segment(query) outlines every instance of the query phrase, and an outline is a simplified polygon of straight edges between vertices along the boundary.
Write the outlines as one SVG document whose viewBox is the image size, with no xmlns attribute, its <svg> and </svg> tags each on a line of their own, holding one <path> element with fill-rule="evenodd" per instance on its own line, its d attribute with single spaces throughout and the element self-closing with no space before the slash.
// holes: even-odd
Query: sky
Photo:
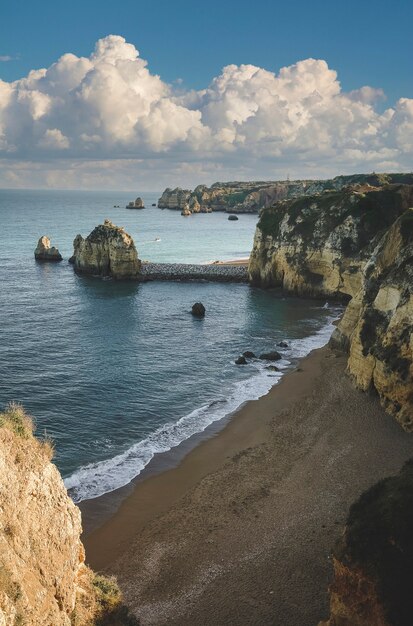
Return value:
<svg viewBox="0 0 413 626">
<path fill-rule="evenodd" d="M 16 0 L 0 5 L 0 187 L 159 190 L 166 186 L 190 186 L 222 180 L 315 178 L 362 171 L 409 171 L 413 169 L 413 39 L 410 32 L 413 15 L 413 4 L 408 0 L 353 2 L 293 0 L 286 2 L 255 0 L 192 2 L 185 0 L 99 2 L 92 0 L 65 2 Z"/>
</svg>

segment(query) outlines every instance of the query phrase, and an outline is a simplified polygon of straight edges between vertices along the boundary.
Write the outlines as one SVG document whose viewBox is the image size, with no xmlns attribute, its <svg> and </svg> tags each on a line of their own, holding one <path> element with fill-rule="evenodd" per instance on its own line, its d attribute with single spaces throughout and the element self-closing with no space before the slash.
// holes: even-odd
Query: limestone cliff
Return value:
<svg viewBox="0 0 413 626">
<path fill-rule="evenodd" d="M 318 626 L 411 626 L 413 619 L 413 597 L 411 591 L 411 582 L 413 578 L 413 542 L 411 530 L 413 525 L 413 460 L 409 460 L 397 476 L 383 480 L 365 492 L 351 508 L 343 538 L 335 548 L 333 553 L 334 581 L 330 588 L 330 618 L 326 621 Z"/>
<path fill-rule="evenodd" d="M 278 203 L 261 213 L 255 236 L 249 267 L 250 281 L 261 286 L 279 286 L 293 293 L 351 299 L 340 323 L 332 338 L 332 345 L 349 351 L 348 370 L 358 387 L 364 390 L 373 389 L 377 392 L 384 407 L 408 430 L 413 430 L 413 338 L 413 211 L 413 185 L 388 185 L 377 189 L 364 185 Z"/>
<path fill-rule="evenodd" d="M 115 226 L 110 220 L 105 220 L 104 224 L 98 226 L 84 239 L 81 235 L 77 235 L 74 241 L 74 253 L 71 261 L 77 271 L 100 276 L 110 276 L 117 279 L 133 279 L 138 277 L 141 265 L 133 239 L 123 228 Z"/>
<path fill-rule="evenodd" d="M 261 209 L 269 207 L 281 200 L 296 198 L 301 196 L 318 194 L 328 190 L 339 190 L 346 186 L 358 184 L 366 184 L 376 187 L 391 183 L 413 184 L 413 174 L 358 174 L 349 176 L 338 176 L 333 179 L 322 180 L 268 181 L 259 181 L 215 183 L 210 187 L 203 185 L 199 185 L 192 191 L 179 188 L 165 190 L 158 202 L 158 207 L 179 210 L 185 215 L 192 213 L 219 211 L 235 213 L 258 213 Z"/>
<path fill-rule="evenodd" d="M 406 430 L 413 430 L 413 209 L 408 209 L 389 229 L 380 240 L 362 273 L 362 286 L 350 304 L 332 338 L 333 345 L 349 349 L 348 370 L 359 387 L 364 390 L 373 388 L 378 392 L 381 402 L 388 412 L 394 415 Z"/>
<path fill-rule="evenodd" d="M 41 442 L 33 437 L 33 424 L 19 405 L 9 405 L 0 416 L 0 626 L 86 626 L 134 624 L 121 602 L 119 591 L 113 581 L 96 576 L 85 564 L 83 546 L 80 539 L 81 529 L 80 511 L 68 496 L 57 468 L 51 463 L 52 447 L 48 441 Z"/>
</svg>

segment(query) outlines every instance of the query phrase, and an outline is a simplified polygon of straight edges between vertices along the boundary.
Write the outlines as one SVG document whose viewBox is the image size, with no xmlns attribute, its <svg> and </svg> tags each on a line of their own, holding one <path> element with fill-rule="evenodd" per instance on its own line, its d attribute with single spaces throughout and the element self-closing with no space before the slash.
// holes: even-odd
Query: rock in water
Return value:
<svg viewBox="0 0 413 626">
<path fill-rule="evenodd" d="M 46 236 L 42 236 L 39 240 L 36 248 L 34 252 L 35 258 L 36 260 L 58 262 L 62 260 L 62 256 L 57 248 L 51 246 L 50 239 Z"/>
<path fill-rule="evenodd" d="M 259 358 L 262 360 L 273 361 L 279 360 L 282 358 L 280 354 L 276 351 L 272 351 L 270 352 L 261 354 Z"/>
<path fill-rule="evenodd" d="M 133 239 L 123 228 L 115 225 L 109 220 L 105 220 L 104 224 L 98 226 L 84 239 L 81 235 L 77 235 L 74 241 L 74 253 L 70 260 L 74 264 L 75 270 L 84 273 L 101 276 L 110 276 L 117 279 L 134 279 L 138 277 L 141 265 Z"/>
<path fill-rule="evenodd" d="M 129 202 L 127 206 L 125 207 L 128 209 L 143 209 L 145 208 L 144 203 L 141 197 L 139 197 L 134 201 Z"/>
<path fill-rule="evenodd" d="M 202 303 L 198 302 L 199 303 L 195 303 L 192 307 L 192 315 L 196 317 L 204 317 L 205 315 L 205 311 L 206 311 L 204 306 Z"/>
<path fill-rule="evenodd" d="M 239 218 L 235 215 L 232 214 L 228 216 L 228 220 L 231 221 L 238 221 Z"/>
<path fill-rule="evenodd" d="M 253 359 L 257 358 L 254 352 L 248 350 L 244 352 L 242 356 L 246 358 Z"/>
<path fill-rule="evenodd" d="M 245 357 L 244 356 L 240 356 L 235 360 L 235 364 L 240 365 L 246 365 L 247 363 L 247 361 Z"/>
<path fill-rule="evenodd" d="M 289 347 L 287 342 L 283 341 L 282 341 L 277 344 L 277 345 L 282 348 L 287 348 Z"/>
</svg>

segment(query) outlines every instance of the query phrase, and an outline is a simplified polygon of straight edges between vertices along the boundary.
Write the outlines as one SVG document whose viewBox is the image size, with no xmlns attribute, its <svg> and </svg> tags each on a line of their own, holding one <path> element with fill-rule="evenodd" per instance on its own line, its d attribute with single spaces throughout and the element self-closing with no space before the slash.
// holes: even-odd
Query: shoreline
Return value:
<svg viewBox="0 0 413 626">
<path fill-rule="evenodd" d="M 87 561 L 92 567 L 117 575 L 127 603 L 142 620 L 142 625 L 231 623 L 284 624 L 303 626 L 314 624 L 327 615 L 327 589 L 331 576 L 328 554 L 341 532 L 350 505 L 360 492 L 382 477 L 394 473 L 413 452 L 413 441 L 379 405 L 378 400 L 355 389 L 344 374 L 346 359 L 325 347 L 313 351 L 263 397 L 247 403 L 230 418 L 224 428 L 185 454 L 174 467 L 148 477 L 133 485 L 115 514 L 98 528 L 84 537 Z"/>
</svg>

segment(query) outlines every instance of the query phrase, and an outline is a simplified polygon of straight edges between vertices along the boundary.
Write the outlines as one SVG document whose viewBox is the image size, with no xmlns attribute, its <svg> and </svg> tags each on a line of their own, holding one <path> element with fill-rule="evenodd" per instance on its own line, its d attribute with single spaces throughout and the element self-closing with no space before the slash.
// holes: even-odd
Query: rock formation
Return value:
<svg viewBox="0 0 413 626">
<path fill-rule="evenodd" d="M 41 236 L 37 244 L 36 248 L 34 252 L 35 259 L 41 261 L 45 261 L 58 262 L 62 260 L 62 256 L 57 248 L 51 246 L 50 239 L 46 236 Z"/>
<path fill-rule="evenodd" d="M 191 311 L 193 316 L 198 317 L 204 317 L 206 312 L 205 307 L 202 303 L 198 302 L 192 306 L 192 307 Z"/>
<path fill-rule="evenodd" d="M 98 226 L 84 239 L 81 235 L 77 235 L 74 241 L 74 253 L 71 261 L 77 271 L 99 276 L 108 276 L 118 279 L 135 279 L 139 277 L 141 263 L 132 237 L 121 227 L 117 227 L 109 220 L 105 220 L 104 224 Z"/>
<path fill-rule="evenodd" d="M 128 209 L 144 209 L 144 203 L 141 197 L 137 197 L 135 201 L 130 201 L 126 207 Z"/>
<path fill-rule="evenodd" d="M 96 575 L 86 566 L 83 546 L 80 539 L 81 529 L 81 518 L 79 510 L 68 496 L 58 470 L 51 462 L 52 448 L 49 442 L 41 442 L 33 437 L 33 424 L 19 405 L 9 405 L 0 418 L 0 625 L 15 626 L 26 624 L 30 626 L 94 626 L 105 618 L 107 624 L 132 624 L 133 620 L 122 605 L 119 591 L 113 581 Z"/>
<path fill-rule="evenodd" d="M 158 202 L 158 207 L 183 211 L 186 207 L 192 213 L 218 211 L 223 211 L 231 213 L 258 213 L 261 209 L 270 207 L 276 202 L 308 195 L 320 194 L 327 190 L 337 191 L 347 186 L 359 184 L 377 187 L 392 183 L 403 184 L 413 184 L 413 174 L 358 174 L 349 176 L 339 176 L 328 180 L 260 181 L 215 183 L 210 187 L 199 185 L 192 191 L 179 188 L 165 190 Z"/>
<path fill-rule="evenodd" d="M 330 588 L 330 618 L 326 621 L 318 626 L 411 626 L 413 611 L 413 597 L 411 591 L 411 582 L 413 578 L 413 542 L 411 530 L 413 526 L 413 460 L 409 460 L 398 475 L 381 481 L 364 493 L 355 504 L 351 507 L 343 537 L 333 551 L 334 580 Z"/>
<path fill-rule="evenodd" d="M 348 371 L 362 390 L 375 389 L 383 405 L 400 423 L 406 430 L 413 430 L 413 402 L 412 385 L 413 363 L 412 347 L 413 318 L 413 215 L 413 185 L 389 185 L 379 188 L 360 186 L 300 199 L 280 202 L 262 212 L 255 236 L 249 267 L 250 278 L 253 283 L 264 286 L 281 286 L 290 292 L 326 297 L 343 297 L 351 300 L 341 321 L 332 338 L 332 345 L 349 351 Z"/>
</svg>

